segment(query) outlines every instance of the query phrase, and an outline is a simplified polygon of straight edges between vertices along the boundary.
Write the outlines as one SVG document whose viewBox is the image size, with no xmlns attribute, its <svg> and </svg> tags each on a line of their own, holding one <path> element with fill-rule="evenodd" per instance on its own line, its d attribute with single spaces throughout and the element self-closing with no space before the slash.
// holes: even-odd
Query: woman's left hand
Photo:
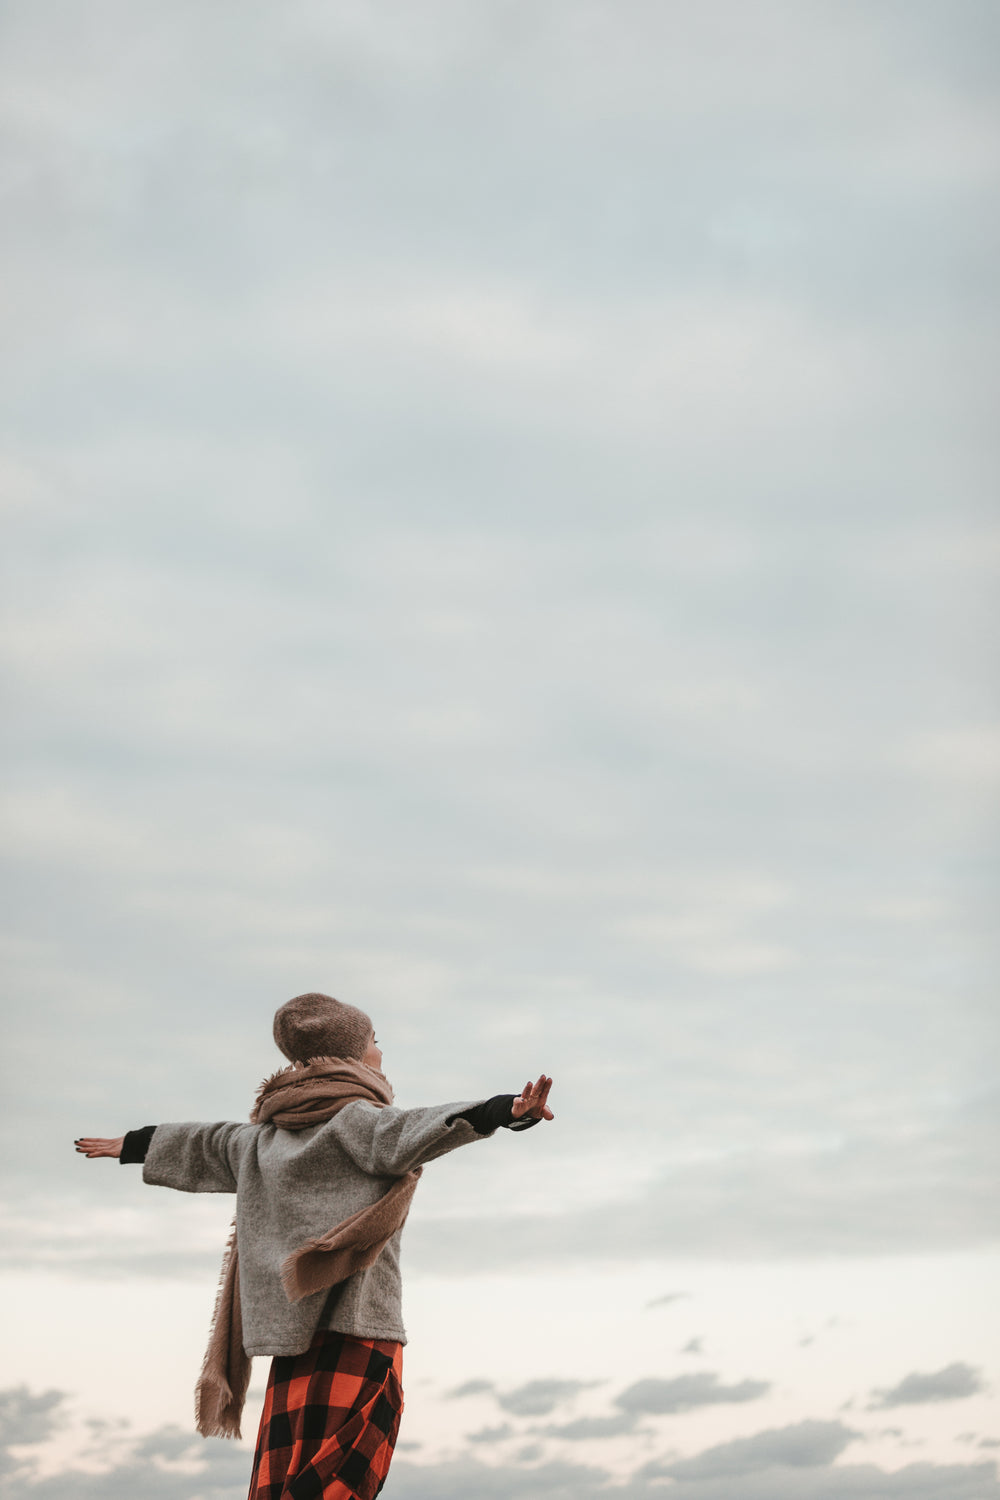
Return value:
<svg viewBox="0 0 1000 1500">
<path fill-rule="evenodd" d="M 548 1095 L 553 1082 L 552 1078 L 542 1075 L 536 1083 L 528 1082 L 520 1096 L 512 1102 L 512 1115 L 515 1120 L 529 1116 L 539 1119 L 551 1120 L 555 1117 L 547 1105 Z"/>
<path fill-rule="evenodd" d="M 121 1152 L 124 1142 L 124 1137 L 119 1138 L 81 1138 L 74 1143 L 78 1154 L 83 1154 L 90 1158 L 105 1157 L 120 1158 Z"/>
</svg>

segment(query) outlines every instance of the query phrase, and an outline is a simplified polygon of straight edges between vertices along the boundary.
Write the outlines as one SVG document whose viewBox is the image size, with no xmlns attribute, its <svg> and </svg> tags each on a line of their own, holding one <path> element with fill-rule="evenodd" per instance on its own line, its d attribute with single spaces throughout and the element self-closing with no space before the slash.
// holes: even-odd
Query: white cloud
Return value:
<svg viewBox="0 0 1000 1500">
<path fill-rule="evenodd" d="M 918 772 L 952 786 L 956 790 L 978 798 L 988 795 L 994 796 L 1000 784 L 1000 727 L 991 724 L 929 733 L 919 736 L 905 751 L 905 764 Z"/>
</svg>

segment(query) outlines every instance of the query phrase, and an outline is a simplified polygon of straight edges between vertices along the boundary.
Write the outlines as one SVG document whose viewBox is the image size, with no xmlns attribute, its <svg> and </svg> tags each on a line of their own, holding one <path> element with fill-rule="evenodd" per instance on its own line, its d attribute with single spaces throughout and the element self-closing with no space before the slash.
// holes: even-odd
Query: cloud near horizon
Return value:
<svg viewBox="0 0 1000 1500">
<path fill-rule="evenodd" d="M 995 1500 L 1000 1494 L 995 1462 L 960 1465 L 913 1464 L 889 1474 L 873 1465 L 833 1465 L 855 1434 L 838 1422 L 806 1421 L 712 1447 L 686 1461 L 660 1460 L 646 1464 L 623 1483 L 599 1466 L 574 1464 L 558 1458 L 486 1465 L 469 1455 L 443 1463 L 418 1464 L 399 1456 L 392 1468 L 393 1487 L 402 1500 L 506 1500 L 513 1494 L 568 1500 L 655 1500 L 666 1476 L 678 1500 L 730 1500 L 734 1482 L 750 1500 L 870 1500 Z M 43 1479 L 36 1476 L 30 1454 L 61 1424 L 67 1393 L 53 1390 L 37 1397 L 23 1386 L 0 1391 L 0 1412 L 31 1418 L 26 1436 L 8 1432 L 0 1456 L 0 1493 L 23 1500 L 100 1500 L 135 1500 L 189 1500 L 192 1484 L 212 1500 L 237 1500 L 246 1489 L 252 1456 L 248 1447 L 200 1437 L 171 1425 L 127 1437 L 123 1453 L 119 1434 L 113 1450 L 105 1437 L 103 1465 L 98 1473 L 70 1466 Z M 101 1464 L 101 1434 L 95 1431 L 88 1462 Z M 10 1443 L 21 1450 L 16 1457 L 9 1452 Z"/>
</svg>

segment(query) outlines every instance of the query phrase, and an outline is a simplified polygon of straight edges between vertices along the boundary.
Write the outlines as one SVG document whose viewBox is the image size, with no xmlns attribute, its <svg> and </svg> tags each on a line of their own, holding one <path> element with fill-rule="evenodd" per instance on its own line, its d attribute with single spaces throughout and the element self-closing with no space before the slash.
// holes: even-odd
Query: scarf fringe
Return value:
<svg viewBox="0 0 1000 1500">
<path fill-rule="evenodd" d="M 296 1302 L 303 1299 L 307 1293 L 302 1290 L 299 1275 L 297 1254 L 293 1253 L 283 1263 L 281 1269 L 281 1283 L 289 1302 Z M 302 1249 L 311 1250 L 315 1248 L 315 1242 L 311 1242 Z"/>
<path fill-rule="evenodd" d="M 218 1327 L 226 1290 L 231 1262 L 235 1251 L 237 1232 L 237 1217 L 234 1213 L 222 1260 L 213 1312 L 209 1332 L 209 1344 L 214 1337 Z M 208 1355 L 206 1354 L 201 1373 L 203 1376 L 207 1373 Z"/>
<path fill-rule="evenodd" d="M 241 1417 L 242 1403 L 237 1403 L 228 1382 L 221 1381 L 216 1385 L 209 1379 L 197 1388 L 195 1401 L 196 1427 L 203 1438 L 214 1437 L 225 1439 L 242 1440 Z"/>
<path fill-rule="evenodd" d="M 280 1275 L 283 1288 L 289 1301 L 297 1302 L 314 1293 L 340 1283 L 356 1271 L 365 1268 L 375 1260 L 389 1237 L 377 1229 L 374 1235 L 359 1236 L 348 1245 L 330 1244 L 322 1238 L 311 1239 L 289 1255 L 282 1264 Z M 318 1256 L 322 1266 L 329 1268 L 336 1262 L 337 1268 L 334 1281 L 327 1278 L 333 1273 L 328 1269 L 309 1275 L 305 1268 L 312 1258 Z M 362 1217 L 358 1213 L 339 1227 L 343 1229 Z"/>
<path fill-rule="evenodd" d="M 285 1065 L 263 1079 L 256 1091 L 255 1100 L 259 1102 L 264 1094 L 280 1081 L 290 1083 L 296 1080 L 288 1076 L 294 1073 L 301 1073 L 306 1067 L 310 1067 L 318 1061 L 331 1062 L 338 1060 L 331 1058 L 311 1058 L 305 1064 L 291 1063 Z"/>
<path fill-rule="evenodd" d="M 216 1337 L 221 1335 L 221 1325 L 226 1312 L 232 1319 L 232 1306 L 227 1304 L 226 1293 L 232 1279 L 233 1297 L 238 1300 L 238 1278 L 231 1276 L 232 1261 L 236 1253 L 237 1220 L 234 1214 L 222 1262 L 206 1351 L 195 1391 L 195 1425 L 202 1436 L 241 1439 L 241 1414 L 251 1370 L 251 1362 L 241 1345 L 238 1353 L 237 1384 L 243 1386 L 242 1391 L 234 1391 L 229 1381 L 214 1367 Z"/>
</svg>

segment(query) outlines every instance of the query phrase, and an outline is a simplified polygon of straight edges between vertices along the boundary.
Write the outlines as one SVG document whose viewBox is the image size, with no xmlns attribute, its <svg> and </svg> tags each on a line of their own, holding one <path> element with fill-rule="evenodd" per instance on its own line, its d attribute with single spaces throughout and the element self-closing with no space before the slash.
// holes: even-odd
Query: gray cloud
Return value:
<svg viewBox="0 0 1000 1500">
<path fill-rule="evenodd" d="M 593 1386 L 595 1382 L 569 1379 L 541 1378 L 529 1382 L 510 1391 L 496 1394 L 497 1403 L 506 1411 L 517 1416 L 545 1416 L 581 1391 Z"/>
<path fill-rule="evenodd" d="M 467 1441 L 477 1444 L 491 1444 L 503 1441 L 513 1435 L 514 1429 L 508 1422 L 498 1426 L 482 1428 L 467 1435 Z"/>
<path fill-rule="evenodd" d="M 915 1464 L 890 1474 L 873 1466 L 845 1466 L 814 1468 L 778 1468 L 741 1475 L 738 1481 L 741 1500 L 857 1500 L 996 1500 L 1000 1492 L 994 1464 L 952 1465 Z M 508 1500 L 511 1495 L 571 1500 L 661 1500 L 665 1492 L 662 1479 L 633 1478 L 622 1485 L 611 1485 L 611 1476 L 602 1470 L 551 1463 L 528 1469 L 520 1466 L 483 1466 L 464 1460 L 428 1467 L 398 1464 L 393 1467 L 393 1484 L 402 1500 Z M 672 1500 L 733 1500 L 733 1477 L 675 1480 L 668 1489 Z"/>
<path fill-rule="evenodd" d="M 599 1495 L 607 1497 L 610 1475 L 599 1467 L 579 1465 L 558 1460 L 527 1466 L 519 1464 L 485 1466 L 466 1458 L 446 1463 L 419 1467 L 406 1463 L 393 1465 L 392 1482 L 402 1500 L 510 1500 L 511 1495 L 526 1496 L 550 1496 L 554 1500 L 591 1500 Z M 627 1488 L 620 1492 L 621 1500 L 632 1500 Z"/>
<path fill-rule="evenodd" d="M 582 1417 L 566 1423 L 550 1425 L 544 1429 L 546 1435 L 571 1441 L 583 1441 L 616 1437 L 633 1432 L 639 1415 L 638 1411 L 623 1411 L 609 1416 L 590 1416 Z"/>
<path fill-rule="evenodd" d="M 770 1390 L 770 1383 L 758 1380 L 745 1380 L 733 1385 L 722 1385 L 717 1374 L 708 1371 L 692 1374 L 686 1374 L 667 1379 L 647 1378 L 634 1383 L 615 1397 L 615 1403 L 627 1412 L 656 1414 L 677 1413 L 715 1404 L 747 1402 L 760 1398 Z"/>
<path fill-rule="evenodd" d="M 182 1429 L 175 1425 L 167 1425 L 148 1434 L 137 1442 L 133 1450 L 134 1456 L 137 1460 L 159 1457 L 169 1460 L 174 1460 L 193 1451 L 197 1456 L 204 1441 L 199 1433 Z"/>
<path fill-rule="evenodd" d="M 866 1409 L 879 1410 L 914 1404 L 933 1403 L 961 1399 L 982 1393 L 987 1388 L 981 1372 L 964 1362 L 955 1362 L 937 1371 L 926 1373 L 913 1372 L 904 1377 L 895 1387 L 872 1391 L 873 1400 Z"/>
<path fill-rule="evenodd" d="M 53 1390 L 34 1397 L 24 1385 L 0 1391 L 0 1468 L 4 1495 L 14 1499 L 53 1500 L 71 1495 L 74 1500 L 131 1500 L 140 1495 L 146 1500 L 189 1500 L 192 1484 L 192 1475 L 172 1472 L 149 1461 L 155 1457 L 170 1461 L 190 1451 L 201 1462 L 196 1484 L 207 1500 L 237 1500 L 241 1485 L 245 1496 L 253 1454 L 246 1447 L 216 1439 L 203 1439 L 195 1432 L 167 1426 L 132 1440 L 124 1457 L 110 1457 L 111 1448 L 103 1456 L 108 1463 L 107 1472 L 91 1473 L 70 1466 L 46 1478 L 38 1478 L 33 1463 L 9 1453 L 10 1446 L 40 1443 L 53 1434 L 66 1417 L 67 1392 Z M 111 1424 L 91 1425 L 96 1453 L 100 1438 L 112 1437 Z"/>
<path fill-rule="evenodd" d="M 400 1458 L 392 1467 L 392 1485 L 401 1500 L 510 1500 L 510 1495 L 565 1500 L 656 1500 L 663 1495 L 663 1482 L 636 1480 L 612 1486 L 610 1475 L 603 1469 L 555 1461 L 529 1467 L 519 1465 L 483 1465 L 467 1460 L 421 1466 Z M 740 1495 L 748 1500 L 996 1500 L 1000 1492 L 994 1463 L 970 1465 L 915 1464 L 890 1474 L 871 1466 L 839 1467 L 819 1470 L 775 1469 L 740 1477 Z M 101 1500 L 101 1496 L 114 1500 L 191 1500 L 192 1476 L 160 1472 L 147 1463 L 124 1462 L 101 1476 L 68 1469 L 45 1480 L 19 1479 L 16 1495 L 31 1500 Z M 197 1479 L 198 1493 L 208 1500 L 240 1500 L 245 1497 L 250 1467 L 249 1455 L 214 1453 Z M 732 1477 L 676 1482 L 671 1486 L 671 1500 L 732 1500 Z"/>
<path fill-rule="evenodd" d="M 446 1393 L 449 1399 L 457 1399 L 484 1394 L 492 1393 L 495 1387 L 493 1382 L 482 1378 L 474 1378 L 464 1382 Z"/>
<path fill-rule="evenodd" d="M 140 1495 L 146 1500 L 191 1500 L 193 1475 L 162 1471 L 143 1460 L 121 1462 L 101 1474 L 70 1468 L 44 1479 L 18 1473 L 15 1477 L 17 1488 L 10 1492 L 12 1497 L 30 1496 L 32 1500 L 59 1500 L 69 1495 L 78 1500 L 131 1500 Z M 239 1500 L 241 1491 L 245 1500 L 250 1473 L 250 1462 L 245 1452 L 223 1453 L 212 1454 L 194 1480 L 205 1500 Z"/>
<path fill-rule="evenodd" d="M 55 1429 L 58 1419 L 58 1409 L 66 1397 L 66 1393 L 54 1388 L 34 1396 L 25 1385 L 0 1390 L 0 1443 L 38 1443 L 44 1441 Z"/>
<path fill-rule="evenodd" d="M 838 1421 L 807 1420 L 778 1429 L 772 1429 L 714 1446 L 689 1459 L 649 1465 L 643 1472 L 645 1477 L 665 1476 L 678 1480 L 693 1480 L 738 1477 L 757 1471 L 783 1467 L 806 1468 L 830 1465 L 859 1434 Z"/>
<path fill-rule="evenodd" d="M 55 1389 L 36 1395 L 32 1394 L 25 1385 L 0 1390 L 0 1483 L 4 1476 L 21 1467 L 8 1450 L 11 1444 L 37 1444 L 46 1440 L 56 1429 L 60 1407 L 65 1399 L 65 1393 Z"/>
<path fill-rule="evenodd" d="M 544 1449 L 540 1443 L 530 1442 L 522 1447 L 515 1455 L 515 1461 L 519 1464 L 525 1465 L 534 1463 L 543 1457 Z"/>
<path fill-rule="evenodd" d="M 447 1393 L 449 1399 L 488 1394 L 492 1394 L 502 1409 L 515 1416 L 544 1416 L 585 1389 L 592 1388 L 595 1382 L 551 1377 L 541 1377 L 507 1391 L 498 1391 L 493 1381 L 480 1378 L 470 1379 Z"/>
</svg>

